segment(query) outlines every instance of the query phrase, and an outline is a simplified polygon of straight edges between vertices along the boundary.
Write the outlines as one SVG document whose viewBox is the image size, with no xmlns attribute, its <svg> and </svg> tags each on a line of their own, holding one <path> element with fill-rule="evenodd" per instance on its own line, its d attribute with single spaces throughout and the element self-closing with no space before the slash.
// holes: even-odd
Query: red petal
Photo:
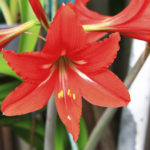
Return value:
<svg viewBox="0 0 150 150">
<path fill-rule="evenodd" d="M 79 90 L 79 89 L 77 86 L 77 82 L 75 76 L 76 76 L 74 72 L 70 70 L 69 70 L 67 74 L 67 78 L 66 78 L 62 81 L 59 80 L 56 85 L 55 88 L 55 100 L 58 113 L 60 117 L 60 118 L 65 125 L 67 129 L 73 136 L 74 141 L 77 141 L 79 134 L 80 129 L 79 128 L 79 124 L 82 108 L 81 96 Z"/>
<path fill-rule="evenodd" d="M 86 25 L 87 24 L 92 24 L 99 23 L 101 19 L 102 20 L 109 18 L 109 16 L 101 15 L 97 13 L 86 8 L 84 3 L 80 0 L 78 0 L 74 3 L 76 4 L 72 4 L 71 2 L 67 4 L 75 11 L 76 15 L 82 24 Z"/>
<path fill-rule="evenodd" d="M 29 1 L 34 12 L 41 23 L 44 27 L 48 28 L 49 27 L 48 18 L 44 10 L 43 9 L 39 0 L 29 0 Z"/>
<path fill-rule="evenodd" d="M 77 0 L 75 4 L 76 5 L 70 4 L 69 4 L 76 12 L 78 16 L 78 17 L 83 24 L 94 24 L 98 23 L 98 19 L 100 24 L 101 21 L 101 23 L 105 23 L 110 22 L 111 26 L 113 24 L 118 24 L 125 23 L 125 22 L 130 20 L 131 19 L 135 16 L 137 15 L 137 14 L 141 9 L 146 1 L 148 2 L 150 0 L 131 0 L 131 1 L 127 7 L 122 11 L 116 15 L 112 17 L 113 16 L 108 16 L 99 14 L 93 11 L 91 11 L 84 6 L 84 2 L 83 2 L 79 0 Z M 130 11 L 130 15 L 129 13 Z"/>
<path fill-rule="evenodd" d="M 46 105 L 53 91 L 55 82 L 55 75 L 51 75 L 53 76 L 48 80 L 46 80 L 38 84 L 33 84 L 26 81 L 24 82 L 12 92 L 6 97 L 2 103 L 1 107 L 1 111 L 5 114 L 3 115 L 9 116 L 20 115 L 35 111 L 40 109 Z"/>
<path fill-rule="evenodd" d="M 144 33 L 146 34 L 142 33 L 144 34 L 140 33 L 139 34 L 135 32 L 134 33 L 130 32 L 131 33 L 121 33 L 122 35 L 134 38 L 141 40 L 149 41 L 150 43 L 150 33 Z"/>
<path fill-rule="evenodd" d="M 91 0 L 76 0 L 75 2 L 77 3 L 81 1 L 83 1 L 81 2 L 85 5 Z"/>
<path fill-rule="evenodd" d="M 126 88 L 119 78 L 114 74 L 108 70 L 94 76 L 90 76 L 92 80 L 88 80 L 82 77 L 78 83 L 82 88 L 81 91 L 82 95 L 86 100 L 95 105 L 97 105 L 107 107 L 117 107 L 124 106 L 128 104 L 130 100 L 130 97 L 128 92 Z"/>
<path fill-rule="evenodd" d="M 85 49 L 81 49 L 80 52 L 70 55 L 69 57 L 77 63 L 77 68 L 83 72 L 87 74 L 95 73 L 100 72 L 104 69 L 106 69 L 114 60 L 117 54 L 117 52 L 119 49 L 119 45 L 120 37 L 118 33 L 112 33 L 109 38 L 107 38 L 103 41 L 101 41 L 97 43 L 93 43 L 86 48 Z M 78 62 L 85 62 L 83 63 L 78 63 Z"/>
<path fill-rule="evenodd" d="M 134 38 L 150 41 L 150 27 L 149 29 L 150 23 L 150 0 L 131 0 L 131 1 L 127 7 L 122 11 L 118 14 L 112 17 L 110 16 L 106 16 L 99 14 L 96 13 L 96 12 L 88 10 L 84 5 L 82 1 L 78 1 L 75 5 L 71 4 L 69 5 L 73 8 L 82 24 L 93 24 L 93 27 L 89 27 L 92 28 L 93 31 L 99 31 L 97 30 L 104 31 L 115 32 L 119 32 L 123 35 L 128 36 Z"/>
<path fill-rule="evenodd" d="M 53 55 L 55 56 L 53 57 L 59 57 L 59 56 L 64 54 L 68 52 L 66 51 L 72 51 L 75 49 L 77 49 L 83 47 L 87 41 L 87 38 L 85 33 L 82 27 L 79 22 L 76 18 L 75 14 L 72 9 L 68 6 L 66 6 L 62 5 L 57 12 L 56 16 L 53 21 L 53 22 L 50 26 L 47 36 L 47 41 L 44 48 L 43 52 Z"/>
<path fill-rule="evenodd" d="M 150 31 L 149 27 L 150 25 L 150 0 L 132 0 L 127 8 L 124 10 L 119 14 L 111 18 L 111 24 L 108 26 L 113 28 L 111 29 L 109 30 L 111 31 L 118 31 L 123 35 L 143 40 L 150 41 Z M 129 14 L 128 12 L 130 12 L 130 16 Z"/>
<path fill-rule="evenodd" d="M 91 43 L 97 41 L 107 35 L 107 32 L 86 32 L 87 34 L 88 42 Z"/>
<path fill-rule="evenodd" d="M 51 70 L 50 71 L 51 63 L 49 57 L 44 54 L 40 52 L 33 52 L 27 53 L 29 52 L 23 53 L 19 53 L 15 54 L 12 50 L 8 51 L 6 50 L 2 50 L 3 56 L 7 61 L 10 67 L 19 75 L 25 80 L 27 80 L 31 82 L 35 81 L 38 82 L 43 79 L 47 77 Z"/>
<path fill-rule="evenodd" d="M 147 2 L 146 1 L 148 2 L 149 0 L 131 0 L 128 6 L 122 11 L 116 15 L 112 17 L 110 16 L 108 20 L 109 21 L 111 22 L 111 25 L 123 24 L 131 20 L 136 17 L 139 13 L 140 11 L 141 13 L 141 9 L 143 9 L 142 7 L 146 4 L 143 4 Z"/>
<path fill-rule="evenodd" d="M 87 33 L 88 41 L 91 42 L 89 43 L 94 42 L 105 36 L 107 33 L 105 32 L 85 32 Z M 70 6 L 76 13 L 75 5 L 70 2 L 66 5 Z M 82 5 L 81 0 L 76 0 L 76 5 L 79 6 L 77 5 L 81 6 L 79 5 L 83 6 Z M 85 6 L 86 4 L 86 3 L 90 0 L 82 0 L 82 1 L 84 4 Z M 77 11 L 77 14 L 76 14 L 79 19 L 80 19 L 81 23 L 83 23 L 81 19 L 79 18 L 78 13 Z M 86 16 L 88 14 L 87 12 Z"/>
</svg>

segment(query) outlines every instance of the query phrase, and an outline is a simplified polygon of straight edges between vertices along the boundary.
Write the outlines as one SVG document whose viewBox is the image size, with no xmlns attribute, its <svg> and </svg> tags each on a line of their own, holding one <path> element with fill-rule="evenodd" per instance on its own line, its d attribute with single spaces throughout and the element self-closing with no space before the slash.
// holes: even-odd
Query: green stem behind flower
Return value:
<svg viewBox="0 0 150 150">
<path fill-rule="evenodd" d="M 35 130 L 36 120 L 36 116 L 34 115 L 33 114 L 31 120 L 32 118 L 31 122 L 31 126 L 30 137 L 30 150 L 33 150 L 34 140 Z"/>
<path fill-rule="evenodd" d="M 49 100 L 47 109 L 46 124 L 45 133 L 44 146 L 44 150 L 54 150 L 55 129 L 56 127 L 57 113 L 55 103 L 55 101 L 54 92 L 53 95 L 52 95 L 50 100 Z M 57 10 L 57 0 L 52 0 L 52 17 L 53 19 L 55 15 Z"/>
<path fill-rule="evenodd" d="M 54 18 L 55 14 L 56 16 L 57 8 L 57 0 L 52 0 L 52 13 L 51 11 L 52 15 L 52 18 Z"/>
<path fill-rule="evenodd" d="M 23 33 L 31 35 L 36 36 L 45 42 L 46 42 L 46 38 L 45 38 L 39 34 L 40 35 L 30 32 L 25 32 Z"/>
<path fill-rule="evenodd" d="M 128 89 L 129 88 L 130 88 L 131 85 L 139 72 L 146 60 L 149 55 L 150 51 L 150 43 L 147 43 L 147 45 L 143 53 L 142 53 L 140 57 L 130 72 L 127 76 L 124 82 L 124 83 Z"/>
<path fill-rule="evenodd" d="M 3 14 L 7 24 L 10 25 L 11 25 L 15 22 L 13 22 L 11 14 L 9 9 L 8 6 L 4 0 L 0 0 L 0 4 L 2 11 Z"/>
<path fill-rule="evenodd" d="M 17 17 L 19 9 L 18 2 L 18 0 L 9 0 L 9 7 L 11 15 L 13 22 L 13 23 L 17 23 Z"/>
<path fill-rule="evenodd" d="M 44 0 L 45 11 L 48 17 L 49 17 L 49 2 L 51 1 L 47 0 Z"/>
<path fill-rule="evenodd" d="M 57 117 L 57 113 L 55 104 L 54 93 L 53 94 L 50 99 L 48 103 L 47 110 L 46 122 L 45 133 L 44 146 L 44 150 L 54 150 L 54 140 L 56 124 Z"/>
<path fill-rule="evenodd" d="M 107 108 L 102 116 L 99 120 L 97 124 L 93 130 L 85 147 L 84 150 L 94 150 L 97 145 L 104 130 L 112 119 L 114 115 L 117 110 L 117 108 Z M 148 43 L 146 48 L 140 57 L 135 65 L 127 76 L 124 82 L 124 83 L 128 89 L 129 89 L 137 75 L 141 69 L 143 65 L 148 57 L 150 52 L 150 43 Z"/>
</svg>

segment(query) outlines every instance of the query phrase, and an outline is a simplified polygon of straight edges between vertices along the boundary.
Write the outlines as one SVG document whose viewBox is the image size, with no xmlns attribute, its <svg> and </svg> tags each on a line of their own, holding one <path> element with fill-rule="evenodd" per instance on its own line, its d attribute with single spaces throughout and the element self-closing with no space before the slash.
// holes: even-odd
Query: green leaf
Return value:
<svg viewBox="0 0 150 150">
<path fill-rule="evenodd" d="M 37 37 L 32 35 L 24 34 L 22 34 L 20 38 L 19 46 L 19 50 L 17 51 L 22 52 L 30 52 L 34 50 L 37 40 Z M 36 17 L 30 5 L 28 0 L 19 0 L 20 9 L 22 22 L 23 23 L 33 19 L 36 19 Z M 40 26 L 38 25 L 35 26 L 28 30 L 28 32 L 31 32 L 37 35 L 38 35 L 40 30 Z M 44 1 L 42 0 L 41 0 L 42 2 Z"/>
<path fill-rule="evenodd" d="M 30 139 L 31 127 L 31 118 L 30 118 L 26 120 L 22 122 L 20 122 L 18 123 L 13 125 L 13 127 L 12 127 L 16 134 L 26 141 L 28 143 L 30 143 Z M 41 150 L 43 149 L 44 137 L 44 130 L 45 126 L 44 123 L 40 122 L 42 121 L 36 120 L 35 124 L 34 135 L 34 141 L 33 145 L 37 150 Z"/>
<path fill-rule="evenodd" d="M 54 150 L 63 150 L 70 149 L 70 144 L 66 129 L 59 119 L 58 117 L 56 125 L 55 140 L 55 146 Z M 31 118 L 29 118 L 25 120 L 12 125 L 14 126 L 12 127 L 15 133 L 28 143 L 30 144 L 30 140 L 31 126 Z M 45 128 L 45 124 L 42 122 L 36 119 L 35 125 L 34 140 L 34 147 L 38 149 L 36 150 L 40 150 L 43 149 L 44 140 Z"/>
<path fill-rule="evenodd" d="M 0 116 L 0 125 L 3 126 L 3 125 L 6 126 L 16 124 L 18 122 L 22 122 L 30 117 L 28 116 L 30 115 L 22 115 L 22 116 L 8 117 L 4 116 Z"/>
<path fill-rule="evenodd" d="M 57 119 L 55 136 L 55 141 L 54 150 L 63 150 L 70 149 L 70 144 L 68 136 L 66 129 L 64 125 L 60 120 L 59 117 Z"/>
<path fill-rule="evenodd" d="M 16 78 L 20 80 L 23 80 L 13 71 L 12 70 L 8 65 L 6 60 L 3 58 L 2 53 L 0 53 L 0 73 L 2 74 L 11 76 Z"/>
<path fill-rule="evenodd" d="M 80 131 L 79 138 L 77 142 L 79 149 L 79 150 L 83 150 L 86 143 L 88 139 L 88 134 L 86 125 L 84 120 L 82 116 L 81 118 L 80 123 Z"/>
<path fill-rule="evenodd" d="M 0 84 L 0 99 L 3 99 L 12 91 L 18 86 L 22 83 L 20 82 L 22 81 L 16 80 L 14 81 L 13 81 L 6 83 Z"/>
</svg>

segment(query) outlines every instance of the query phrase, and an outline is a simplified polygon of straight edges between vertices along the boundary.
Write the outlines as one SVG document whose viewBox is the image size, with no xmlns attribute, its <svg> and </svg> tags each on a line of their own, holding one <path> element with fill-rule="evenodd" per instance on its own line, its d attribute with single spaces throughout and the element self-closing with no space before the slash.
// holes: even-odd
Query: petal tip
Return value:
<svg viewBox="0 0 150 150">
<path fill-rule="evenodd" d="M 70 132 L 72 135 L 74 142 L 78 142 L 77 141 L 79 137 L 80 130 L 79 123 L 77 128 L 79 129 L 71 132 Z"/>
<path fill-rule="evenodd" d="M 110 36 L 108 37 L 112 38 L 116 38 L 117 41 L 120 41 L 121 39 L 119 32 L 117 32 L 110 34 Z"/>
</svg>

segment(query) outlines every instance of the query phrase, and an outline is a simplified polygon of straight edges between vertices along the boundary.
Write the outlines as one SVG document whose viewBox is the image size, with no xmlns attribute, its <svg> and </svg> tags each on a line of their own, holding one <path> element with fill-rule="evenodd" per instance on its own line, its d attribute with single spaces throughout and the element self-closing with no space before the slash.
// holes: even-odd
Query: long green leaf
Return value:
<svg viewBox="0 0 150 150">
<path fill-rule="evenodd" d="M 53 150 L 63 150 L 70 149 L 69 139 L 68 138 L 66 130 L 64 126 L 58 118 L 57 123 L 57 124 L 55 136 L 55 149 Z M 17 135 L 18 135 L 28 143 L 30 143 L 31 124 L 31 118 L 19 123 L 13 124 L 13 129 Z M 45 124 L 38 120 L 36 120 L 35 124 L 34 141 L 34 147 L 38 149 L 36 150 L 42 150 L 43 148 L 44 138 L 45 128 Z"/>
<path fill-rule="evenodd" d="M 21 122 L 22 122 L 27 119 L 29 119 L 29 115 L 24 115 L 20 116 L 10 117 L 0 116 L 0 126 L 9 126 L 7 125 L 12 126 L 14 124 Z"/>
<path fill-rule="evenodd" d="M 2 74 L 11 76 L 16 78 L 20 80 L 23 80 L 13 71 L 12 70 L 8 65 L 7 62 L 3 57 L 1 53 L 0 54 L 0 73 Z"/>
<path fill-rule="evenodd" d="M 31 127 L 31 118 L 29 119 L 18 123 L 13 125 L 13 129 L 17 135 L 18 135 L 28 143 L 30 143 L 30 139 Z M 36 120 L 35 128 L 34 133 L 34 141 L 33 146 L 38 150 L 42 150 L 43 148 L 44 133 L 44 129 L 45 127 L 44 123 L 43 123 L 38 120 Z"/>
<path fill-rule="evenodd" d="M 17 51 L 22 52 L 30 52 L 34 50 L 37 40 L 37 37 L 32 35 L 24 34 L 22 34 L 20 38 L 19 46 L 19 50 Z M 22 23 L 26 22 L 33 19 L 36 19 L 36 17 L 30 5 L 28 0 L 19 0 L 19 3 L 21 15 L 21 19 Z M 37 35 L 38 35 L 40 30 L 40 26 L 38 25 L 35 26 L 28 30 L 28 32 L 31 32 Z M 42 0 L 41 0 L 42 2 L 44 1 Z"/>
<path fill-rule="evenodd" d="M 14 80 L 16 81 L 12 81 L 7 83 L 0 84 L 0 99 L 3 99 L 12 91 L 22 82 L 18 80 Z"/>
<path fill-rule="evenodd" d="M 54 150 L 65 150 L 70 149 L 70 144 L 67 132 L 65 127 L 60 120 L 59 117 L 58 117 L 56 125 L 58 126 L 56 126 L 55 137 L 55 141 Z"/>
<path fill-rule="evenodd" d="M 77 142 L 79 149 L 79 150 L 83 150 L 86 143 L 88 139 L 88 134 L 86 125 L 84 121 L 83 117 L 81 117 L 80 126 L 80 131 L 79 138 Z"/>
</svg>

